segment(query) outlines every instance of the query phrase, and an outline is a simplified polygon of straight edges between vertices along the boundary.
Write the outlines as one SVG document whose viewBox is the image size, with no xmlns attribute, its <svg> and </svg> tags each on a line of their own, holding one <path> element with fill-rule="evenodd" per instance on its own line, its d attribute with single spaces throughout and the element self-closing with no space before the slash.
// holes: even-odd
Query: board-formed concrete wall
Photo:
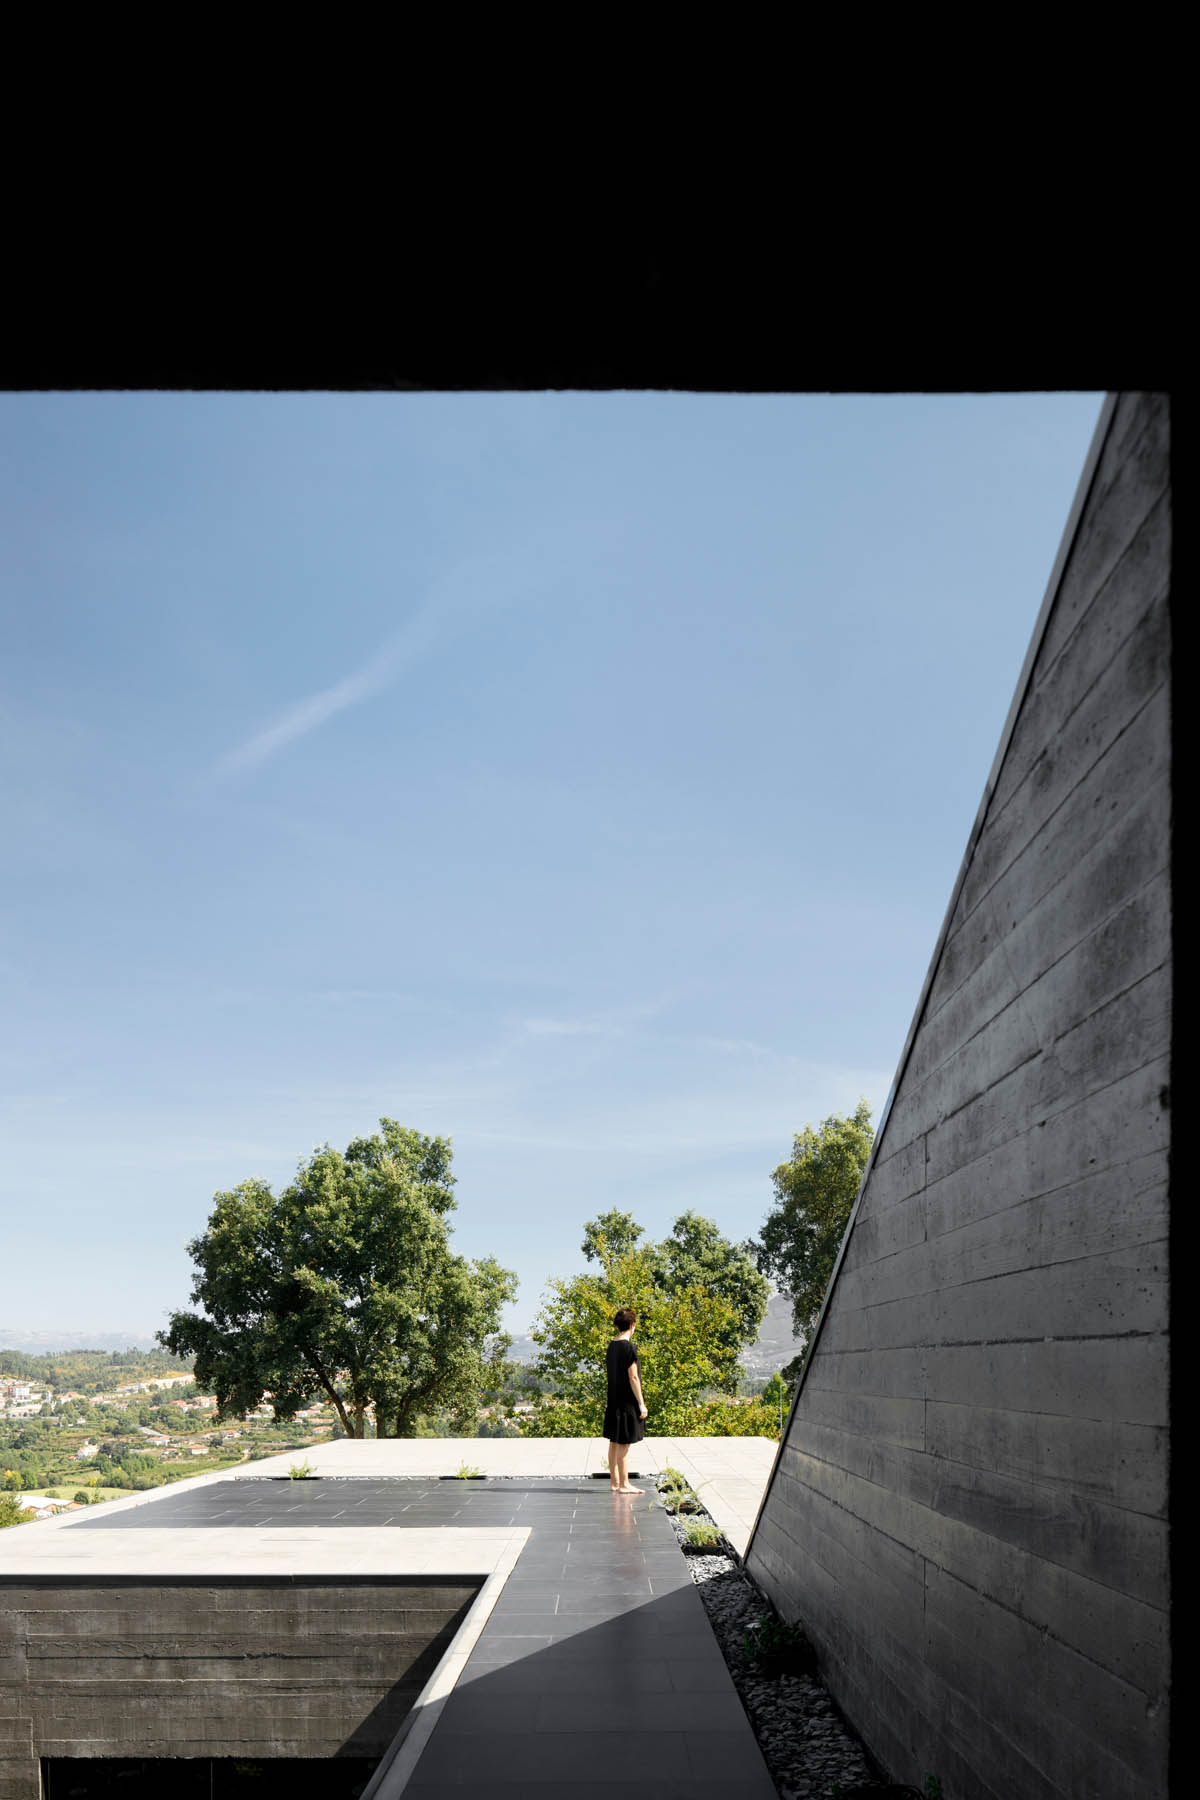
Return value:
<svg viewBox="0 0 1200 1800">
<path fill-rule="evenodd" d="M 831 1691 L 894 1779 L 917 1784 L 932 1771 L 951 1800 L 1161 1800 L 1166 1791 L 1168 1663 L 1167 1410 L 1167 1276 L 1171 965 L 1168 405 L 1164 396 L 1132 394 L 1107 401 L 1033 643 L 751 1542 L 747 1566 L 785 1616 L 806 1624 Z"/>
<path fill-rule="evenodd" d="M 39 1800 L 41 1757 L 284 1757 L 383 1756 L 479 1589 L 478 1580 L 308 1578 L 228 1581 L 163 1577 L 159 1580 L 7 1579 L 0 1588 L 0 1800 Z"/>
</svg>

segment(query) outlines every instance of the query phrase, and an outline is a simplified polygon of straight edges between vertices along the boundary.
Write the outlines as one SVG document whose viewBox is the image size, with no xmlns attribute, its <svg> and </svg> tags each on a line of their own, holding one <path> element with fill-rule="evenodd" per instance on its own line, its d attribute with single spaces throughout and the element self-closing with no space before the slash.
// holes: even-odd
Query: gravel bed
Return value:
<svg viewBox="0 0 1200 1800">
<path fill-rule="evenodd" d="M 817 1674 L 762 1675 L 746 1651 L 744 1637 L 746 1629 L 775 1614 L 772 1606 L 732 1554 L 691 1554 L 687 1556 L 689 1569 L 781 1800 L 850 1800 L 857 1795 L 922 1797 L 916 1789 L 890 1785 L 840 1712 Z M 683 1522 L 678 1515 L 668 1515 L 681 1546 L 686 1541 Z M 703 1511 L 689 1515 L 696 1520 L 709 1517 Z"/>
</svg>

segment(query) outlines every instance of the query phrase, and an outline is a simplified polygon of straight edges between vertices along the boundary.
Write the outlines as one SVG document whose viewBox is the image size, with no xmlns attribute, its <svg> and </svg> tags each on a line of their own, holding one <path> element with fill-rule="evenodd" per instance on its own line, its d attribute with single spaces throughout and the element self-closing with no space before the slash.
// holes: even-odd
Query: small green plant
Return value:
<svg viewBox="0 0 1200 1800">
<path fill-rule="evenodd" d="M 306 1461 L 289 1465 L 288 1475 L 293 1480 L 297 1480 L 309 1478 L 315 1473 L 314 1467 Z"/>
<path fill-rule="evenodd" d="M 662 1470 L 659 1483 L 660 1490 L 671 1488 L 687 1488 L 688 1484 L 685 1477 L 681 1471 L 668 1465 Z"/>
<path fill-rule="evenodd" d="M 767 1673 L 786 1672 L 813 1673 L 816 1669 L 815 1652 L 802 1627 L 782 1620 L 773 1615 L 768 1615 L 746 1630 L 744 1640 L 745 1654 Z"/>
<path fill-rule="evenodd" d="M 936 1775 L 927 1772 L 924 1781 L 924 1788 L 929 1800 L 942 1800 L 942 1788 L 940 1780 Z"/>
<path fill-rule="evenodd" d="M 481 1469 L 463 1462 L 455 1472 L 457 1479 L 472 1479 L 481 1477 L 484 1473 Z"/>
<path fill-rule="evenodd" d="M 695 1547 L 705 1547 L 714 1546 L 722 1542 L 722 1533 L 710 1520 L 689 1519 L 684 1526 L 684 1532 L 687 1543 Z"/>
</svg>

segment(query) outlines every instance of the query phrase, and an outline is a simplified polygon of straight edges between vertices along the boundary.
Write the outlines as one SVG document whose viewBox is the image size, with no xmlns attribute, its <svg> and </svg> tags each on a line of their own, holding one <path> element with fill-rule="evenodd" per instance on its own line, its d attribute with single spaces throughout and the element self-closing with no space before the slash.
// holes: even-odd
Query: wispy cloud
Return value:
<svg viewBox="0 0 1200 1800">
<path fill-rule="evenodd" d="M 445 626 L 444 610 L 431 601 L 418 610 L 401 631 L 356 670 L 332 686 L 304 698 L 285 710 L 272 724 L 220 758 L 213 771 L 217 776 L 227 776 L 256 769 L 299 739 L 340 714 L 384 691 L 410 666 L 431 650 Z"/>
<path fill-rule="evenodd" d="M 283 711 L 272 723 L 219 758 L 210 773 L 219 779 L 256 770 L 291 745 L 345 711 L 370 700 L 392 685 L 405 671 L 452 640 L 480 614 L 517 604 L 530 595 L 532 569 L 544 583 L 559 564 L 555 551 L 561 532 L 548 535 L 544 543 L 467 558 L 439 580 L 402 625 L 373 655 L 335 684 L 302 698 Z"/>
<path fill-rule="evenodd" d="M 746 1039 L 729 1039 L 699 1034 L 689 1040 L 698 1049 L 709 1050 L 722 1054 L 797 1063 L 801 1060 L 776 1049 Z"/>
<path fill-rule="evenodd" d="M 633 1002 L 586 1015 L 556 1018 L 542 1016 L 527 1018 L 522 1021 L 523 1032 L 528 1036 L 587 1036 L 617 1038 L 629 1035 L 631 1028 L 648 1019 L 658 1016 L 669 1007 L 677 996 L 673 991 L 655 998 Z"/>
<path fill-rule="evenodd" d="M 576 1019 L 531 1018 L 524 1021 L 524 1029 L 531 1036 L 562 1036 L 585 1035 L 608 1036 L 622 1035 L 624 1028 L 592 1020 Z"/>
</svg>

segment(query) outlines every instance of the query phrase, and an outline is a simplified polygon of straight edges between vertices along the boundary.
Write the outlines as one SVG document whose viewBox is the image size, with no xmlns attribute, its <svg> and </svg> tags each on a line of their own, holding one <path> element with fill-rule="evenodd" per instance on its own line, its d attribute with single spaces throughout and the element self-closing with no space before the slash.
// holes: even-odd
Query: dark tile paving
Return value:
<svg viewBox="0 0 1200 1800">
<path fill-rule="evenodd" d="M 651 1783 L 658 1798 L 775 1800 L 776 1793 L 665 1514 L 649 1498 L 619 1501 L 603 1490 L 560 1499 L 553 1512 L 540 1510 L 532 1538 L 504 1588 L 416 1766 L 404 1800 L 460 1800 L 468 1792 L 497 1800 L 540 1793 L 581 1800 Z"/>
<path fill-rule="evenodd" d="M 657 1800 L 775 1799 L 776 1793 L 666 1516 L 651 1498 L 617 1499 L 599 1482 L 314 1481 L 300 1484 L 242 1480 L 191 1491 L 105 1518 L 102 1511 L 69 1529 L 303 1525 L 422 1527 L 528 1526 L 532 1533 L 434 1727 L 405 1792 L 405 1800 L 462 1800 L 467 1793 L 503 1800 L 543 1793 L 567 1800 L 610 1800 L 614 1791 L 652 1782 Z"/>
</svg>

